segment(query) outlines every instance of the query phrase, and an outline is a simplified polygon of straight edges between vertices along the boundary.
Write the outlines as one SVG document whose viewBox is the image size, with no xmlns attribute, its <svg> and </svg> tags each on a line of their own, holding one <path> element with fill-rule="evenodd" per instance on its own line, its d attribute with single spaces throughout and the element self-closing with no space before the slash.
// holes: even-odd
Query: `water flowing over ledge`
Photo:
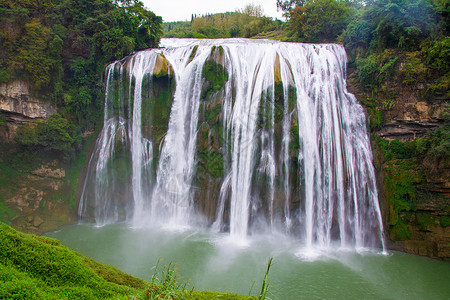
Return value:
<svg viewBox="0 0 450 300">
<path fill-rule="evenodd" d="M 163 48 L 142 51 L 108 66 L 106 72 L 105 123 L 90 161 L 79 209 L 80 218 L 102 225 L 126 220 L 137 227 L 159 224 L 163 226 L 181 228 L 203 225 L 210 226 L 211 230 L 229 232 L 231 240 L 245 243 L 246 237 L 257 232 L 281 232 L 303 241 L 305 249 L 338 247 L 356 249 L 371 247 L 384 249 L 383 228 L 370 146 L 363 109 L 346 89 L 346 53 L 342 46 L 331 44 L 313 45 L 262 40 L 228 39 L 216 40 L 162 39 Z"/>
</svg>

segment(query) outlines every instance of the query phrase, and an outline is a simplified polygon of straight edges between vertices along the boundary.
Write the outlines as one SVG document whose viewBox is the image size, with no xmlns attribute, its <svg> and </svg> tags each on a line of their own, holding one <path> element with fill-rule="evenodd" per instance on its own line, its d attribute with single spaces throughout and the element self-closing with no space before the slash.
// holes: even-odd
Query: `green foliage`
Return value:
<svg viewBox="0 0 450 300">
<path fill-rule="evenodd" d="M 198 164 L 203 171 L 209 175 L 214 178 L 219 178 L 223 176 L 225 171 L 225 168 L 223 154 L 218 151 L 214 151 L 211 147 L 207 149 L 201 147 L 197 152 L 197 159 L 199 160 Z"/>
<path fill-rule="evenodd" d="M 398 58 L 393 52 L 386 50 L 385 52 L 378 54 L 373 54 L 365 58 L 360 58 L 356 60 L 356 64 L 358 69 L 358 77 L 361 83 L 367 88 L 373 89 L 378 87 L 384 82 L 391 79 L 395 71 L 395 69 Z"/>
<path fill-rule="evenodd" d="M 218 38 L 241 37 L 253 37 L 259 34 L 268 32 L 280 29 L 281 25 L 281 21 L 275 20 L 275 21 L 268 17 L 263 16 L 261 6 L 251 4 L 247 4 L 244 8 L 236 11 L 216 14 L 209 14 L 201 16 L 193 15 L 192 21 L 180 22 L 170 22 L 164 24 L 164 37 L 191 38 Z"/>
<path fill-rule="evenodd" d="M 135 47 L 135 39 L 131 37 L 124 35 L 122 28 L 110 28 L 110 29 L 96 33 L 94 36 L 97 45 L 101 45 L 101 51 L 106 54 L 105 57 L 108 60 L 116 60 L 121 58 L 132 51 Z"/>
<path fill-rule="evenodd" d="M 69 123 L 69 121 L 58 114 L 55 114 L 50 116 L 46 122 L 42 122 L 38 121 L 34 124 L 30 122 L 19 127 L 15 138 L 17 143 L 23 147 L 27 147 L 32 151 L 40 149 L 51 152 L 56 152 L 64 156 L 65 159 L 71 159 L 80 146 L 81 140 L 78 130 L 74 125 Z"/>
<path fill-rule="evenodd" d="M 413 142 L 409 143 L 405 143 L 398 140 L 394 140 L 389 143 L 381 137 L 376 140 L 386 160 L 386 164 L 384 169 L 385 179 L 385 188 L 386 196 L 390 210 L 390 225 L 395 226 L 402 221 L 401 214 L 406 211 L 416 208 L 417 204 L 420 200 L 417 191 L 416 185 L 422 183 L 424 179 L 424 175 L 423 171 L 411 154 L 415 146 Z M 406 229 L 401 223 L 394 231 L 403 237 Z"/>
<path fill-rule="evenodd" d="M 438 163 L 442 161 L 444 164 L 448 165 L 448 159 L 450 156 L 450 104 L 446 104 L 440 116 L 444 119 L 444 124 L 440 126 L 435 130 L 429 133 L 426 137 L 416 140 L 417 148 L 418 155 L 424 159 L 427 160 Z"/>
<path fill-rule="evenodd" d="M 450 226 L 450 216 L 446 215 L 442 216 L 441 216 L 439 220 L 440 220 L 440 225 L 445 228 L 446 227 Z"/>
<path fill-rule="evenodd" d="M 424 43 L 422 50 L 425 53 L 426 57 L 425 61 L 428 68 L 429 68 L 435 73 L 439 76 L 428 88 L 427 93 L 432 96 L 437 93 L 444 94 L 447 99 L 450 99 L 450 63 L 448 58 L 450 55 L 450 37 L 446 36 L 440 39 L 433 40 L 429 43 Z"/>
<path fill-rule="evenodd" d="M 209 95 L 216 91 L 220 90 L 224 85 L 227 80 L 228 82 L 228 73 L 224 67 L 220 64 L 219 64 L 214 61 L 208 61 L 204 63 L 202 71 L 202 75 L 205 79 L 207 81 L 207 85 L 202 94 L 202 99 L 206 99 Z"/>
<path fill-rule="evenodd" d="M 301 41 L 308 42 L 330 42 L 335 41 L 340 34 L 344 31 L 350 21 L 351 11 L 345 1 L 331 0 L 308 0 L 304 6 L 297 6 L 290 11 L 289 27 L 293 34 L 297 36 Z"/>
<path fill-rule="evenodd" d="M 403 82 L 409 84 L 417 82 L 425 82 L 427 75 L 427 69 L 425 65 L 424 60 L 421 56 L 421 52 L 413 52 L 405 54 L 407 55 L 402 71 L 404 78 Z"/>
<path fill-rule="evenodd" d="M 269 284 L 268 277 L 273 257 L 271 257 L 268 262 L 267 268 L 264 276 L 262 285 L 260 293 L 258 297 L 258 300 L 262 300 L 266 299 L 266 295 L 269 287 Z"/>
<path fill-rule="evenodd" d="M 192 52 L 191 52 L 188 62 L 191 62 L 195 57 L 196 53 L 198 49 L 198 45 L 195 45 L 193 48 Z"/>
<path fill-rule="evenodd" d="M 124 273 L 112 267 L 95 262 L 61 245 L 59 241 L 48 238 L 25 234 L 16 231 L 7 225 L 0 223 L 0 235 L 2 242 L 0 246 L 0 278 L 2 278 L 0 285 L 0 298 L 6 299 L 101 299 L 120 298 L 133 295 L 139 295 L 141 289 L 147 286 L 145 282 Z"/>
<path fill-rule="evenodd" d="M 288 91 L 288 107 L 289 111 L 291 111 L 297 107 L 297 94 L 296 87 L 293 86 L 289 86 Z"/>
<path fill-rule="evenodd" d="M 209 125 L 212 125 L 218 122 L 219 120 L 220 115 L 222 111 L 222 107 L 221 106 L 217 106 L 210 109 L 207 109 L 205 112 L 205 118 Z"/>
<path fill-rule="evenodd" d="M 8 70 L 4 66 L 0 65 L 0 83 L 6 83 L 11 81 L 11 75 Z"/>
<path fill-rule="evenodd" d="M 382 107 L 384 111 L 389 111 L 393 109 L 395 107 L 396 101 L 392 99 L 387 99 L 382 102 Z"/>
<path fill-rule="evenodd" d="M 391 176 L 388 180 L 388 184 L 390 188 L 391 194 L 391 201 L 397 209 L 404 209 L 409 210 L 416 198 L 416 190 L 414 186 L 414 178 L 410 172 L 404 172 L 394 171 L 392 170 Z"/>
<path fill-rule="evenodd" d="M 160 270 L 159 267 L 160 259 L 155 266 L 154 274 L 151 276 L 150 287 L 147 292 L 145 299 L 160 299 L 162 296 L 165 300 L 168 296 L 172 299 L 185 296 L 187 293 L 185 289 L 186 284 L 181 282 L 177 275 L 177 271 L 174 264 L 171 262 L 165 266 L 163 270 Z"/>
<path fill-rule="evenodd" d="M 438 70 L 444 74 L 450 72 L 450 63 L 448 57 L 450 57 L 450 37 L 447 36 L 441 39 L 436 40 L 432 41 L 430 46 L 425 49 L 426 53 L 426 62 L 429 67 L 433 69 Z"/>
<path fill-rule="evenodd" d="M 415 155 L 415 146 L 413 142 L 402 142 L 401 140 L 395 139 L 390 142 L 388 148 L 394 154 L 395 158 L 402 159 L 413 158 Z"/>
<path fill-rule="evenodd" d="M 408 0 L 398 1 L 388 0 L 390 1 L 382 1 L 377 5 L 374 6 L 372 13 L 375 18 L 379 20 L 376 30 L 376 37 L 379 47 L 395 47 L 406 48 L 417 47 L 418 40 L 428 36 L 437 30 L 437 21 L 436 14 L 430 1 L 422 0 L 416 0 L 412 1 Z"/>
<path fill-rule="evenodd" d="M 300 7 L 304 5 L 307 1 L 308 0 L 276 0 L 277 8 L 278 9 L 284 12 L 283 15 L 284 16 L 287 18 L 291 17 L 290 16 L 290 12 L 297 6 Z"/>
<path fill-rule="evenodd" d="M 38 130 L 35 128 L 43 122 L 39 121 L 38 121 L 35 123 L 30 122 L 18 127 L 16 134 L 15 139 L 17 143 L 23 146 L 33 146 L 39 144 L 39 141 Z"/>
<path fill-rule="evenodd" d="M 411 235 L 411 232 L 403 221 L 402 221 L 400 222 L 399 222 L 391 228 L 390 233 L 390 237 L 395 241 L 402 241 L 410 239 Z"/>
<path fill-rule="evenodd" d="M 364 20 L 360 18 L 356 18 L 350 22 L 347 26 L 345 30 L 340 37 L 341 40 L 346 47 L 348 49 L 352 50 L 356 50 L 361 48 L 366 50 L 372 39 L 375 27 L 372 23 L 367 20 Z"/>
<path fill-rule="evenodd" d="M 379 110 L 370 110 L 369 108 L 369 112 L 370 126 L 372 129 L 380 129 L 383 121 L 383 112 Z"/>
<path fill-rule="evenodd" d="M 193 291 L 186 291 L 185 286 L 178 278 L 174 264 L 170 263 L 165 269 L 161 270 L 156 266 L 150 284 L 140 279 L 127 274 L 115 268 L 95 261 L 67 248 L 54 239 L 21 233 L 5 224 L 0 222 L 0 293 L 0 299 L 132 299 L 254 299 L 254 297 L 246 297 L 237 294 Z"/>
<path fill-rule="evenodd" d="M 19 39 L 15 41 L 16 52 L 12 53 L 9 62 L 10 68 L 24 73 L 25 77 L 33 83 L 34 88 L 38 89 L 49 84 L 50 79 L 49 68 L 49 59 L 46 52 L 50 38 L 50 30 L 41 24 L 39 20 L 33 19 L 31 22 L 24 25 L 24 30 L 23 34 Z"/>
<path fill-rule="evenodd" d="M 3 126 L 7 125 L 6 124 L 6 119 L 3 114 L 0 114 L 0 127 Z"/>
<path fill-rule="evenodd" d="M 450 72 L 436 79 L 427 89 L 427 94 L 430 98 L 435 96 L 436 95 L 444 95 L 445 99 L 450 99 Z"/>
<path fill-rule="evenodd" d="M 362 101 L 366 108 L 368 113 L 370 128 L 374 130 L 375 129 L 380 129 L 383 121 L 383 112 L 380 108 L 378 103 L 376 102 L 374 98 L 370 98 L 368 99 L 363 99 Z"/>
<path fill-rule="evenodd" d="M 296 157 L 300 148 L 300 139 L 298 131 L 299 130 L 298 125 L 294 125 L 296 126 L 291 126 L 290 132 L 290 136 L 289 151 L 291 157 Z"/>
<path fill-rule="evenodd" d="M 157 46 L 162 35 L 161 18 L 144 9 L 142 2 L 125 0 L 121 1 L 104 0 L 92 1 L 81 1 L 69 0 L 65 1 L 49 0 L 36 2 L 28 1 L 8 1 L 0 2 L 0 83 L 9 82 L 15 79 L 23 79 L 31 84 L 35 93 L 39 93 L 39 97 L 53 101 L 69 121 L 75 123 L 84 129 L 91 129 L 100 118 L 102 102 L 101 93 L 101 75 L 107 62 L 115 59 L 119 59 L 133 51 Z"/>
<path fill-rule="evenodd" d="M 344 33 L 342 38 L 346 46 L 351 48 L 360 47 L 367 49 L 371 46 L 379 50 L 387 48 L 406 48 L 410 49 L 417 48 L 420 40 L 425 38 L 439 30 L 437 13 L 435 7 L 427 0 L 381 0 L 368 5 L 361 9 Z"/>
<path fill-rule="evenodd" d="M 450 156 L 450 132 L 448 128 L 447 129 L 443 128 L 439 128 L 430 134 L 428 138 L 429 146 L 428 150 L 426 154 L 428 157 L 434 160 L 448 159 Z"/>
<path fill-rule="evenodd" d="M 420 229 L 425 231 L 428 230 L 428 227 L 436 224 L 435 219 L 429 212 L 416 212 L 416 221 L 420 227 Z"/>
</svg>

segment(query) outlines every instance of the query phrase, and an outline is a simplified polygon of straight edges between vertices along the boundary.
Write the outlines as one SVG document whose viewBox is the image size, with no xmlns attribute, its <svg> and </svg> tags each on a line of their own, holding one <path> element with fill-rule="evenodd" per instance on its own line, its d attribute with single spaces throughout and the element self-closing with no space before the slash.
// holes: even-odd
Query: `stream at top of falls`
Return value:
<svg viewBox="0 0 450 300">
<path fill-rule="evenodd" d="M 273 261 L 269 274 L 269 298 L 274 299 L 293 300 L 304 299 L 448 299 L 450 295 L 450 263 L 392 251 L 387 255 L 362 249 L 358 252 L 348 249 L 320 250 L 302 252 L 302 243 L 282 235 L 266 235 L 252 236 L 246 245 L 238 245 L 229 239 L 229 235 L 224 233 L 215 233 L 206 228 L 202 229 L 175 230 L 156 228 L 133 228 L 123 223 L 98 227 L 91 225 L 74 225 L 64 227 L 58 231 L 47 233 L 47 236 L 59 239 L 63 244 L 87 256 L 111 265 L 133 275 L 149 281 L 159 260 L 159 269 L 170 263 L 176 264 L 178 275 L 187 285 L 186 289 L 225 291 L 258 295 L 269 257 L 273 257 Z"/>
</svg>

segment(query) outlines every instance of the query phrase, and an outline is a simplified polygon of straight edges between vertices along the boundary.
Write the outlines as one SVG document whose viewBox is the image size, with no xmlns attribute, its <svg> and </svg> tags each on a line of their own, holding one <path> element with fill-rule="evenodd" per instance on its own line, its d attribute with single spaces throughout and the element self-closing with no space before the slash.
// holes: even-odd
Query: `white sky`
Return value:
<svg viewBox="0 0 450 300">
<path fill-rule="evenodd" d="M 274 18 L 282 19 L 281 12 L 277 12 L 276 0 L 258 0 L 260 1 L 244 0 L 141 0 L 146 8 L 152 11 L 157 15 L 162 17 L 164 22 L 177 21 L 182 21 L 191 20 L 191 14 L 199 14 L 231 12 L 242 8 L 247 4 L 251 3 L 262 6 L 264 15 Z"/>
</svg>

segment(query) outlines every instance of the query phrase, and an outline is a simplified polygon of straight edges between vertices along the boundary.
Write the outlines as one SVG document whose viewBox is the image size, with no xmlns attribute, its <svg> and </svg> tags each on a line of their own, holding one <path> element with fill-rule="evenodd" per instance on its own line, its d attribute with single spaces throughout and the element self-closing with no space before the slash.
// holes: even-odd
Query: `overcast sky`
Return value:
<svg viewBox="0 0 450 300">
<path fill-rule="evenodd" d="M 261 5 L 265 15 L 274 18 L 282 19 L 281 12 L 277 12 L 276 0 L 261 0 L 257 1 L 235 0 L 141 0 L 146 8 L 152 11 L 157 15 L 161 16 L 164 22 L 175 21 L 183 21 L 190 20 L 192 14 L 197 14 L 218 13 L 235 11 L 235 10 L 243 8 L 247 4 L 252 3 L 256 5 Z"/>
</svg>

